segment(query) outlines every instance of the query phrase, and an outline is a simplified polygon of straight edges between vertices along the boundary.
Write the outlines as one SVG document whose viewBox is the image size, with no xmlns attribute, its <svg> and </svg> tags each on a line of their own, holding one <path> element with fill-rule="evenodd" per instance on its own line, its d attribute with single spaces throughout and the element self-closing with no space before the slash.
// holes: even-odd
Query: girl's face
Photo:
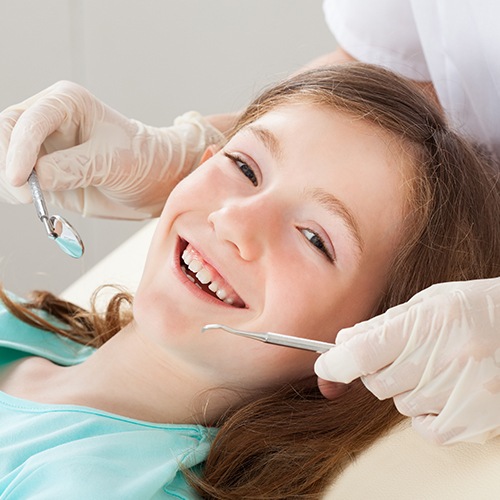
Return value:
<svg viewBox="0 0 500 500">
<path fill-rule="evenodd" d="M 203 164 L 174 189 L 165 206 L 149 252 L 145 270 L 134 304 L 135 325 L 159 346 L 158 352 L 179 364 L 181 370 L 203 377 L 209 387 L 222 385 L 238 389 L 260 389 L 312 377 L 316 354 L 262 343 L 218 331 L 200 332 L 206 323 L 220 323 L 242 329 L 275 332 L 333 342 L 339 330 L 369 317 L 385 289 L 388 270 L 402 229 L 405 171 L 388 135 L 368 123 L 310 105 L 296 104 L 278 108 L 238 132 L 220 152 L 207 155 Z"/>
</svg>

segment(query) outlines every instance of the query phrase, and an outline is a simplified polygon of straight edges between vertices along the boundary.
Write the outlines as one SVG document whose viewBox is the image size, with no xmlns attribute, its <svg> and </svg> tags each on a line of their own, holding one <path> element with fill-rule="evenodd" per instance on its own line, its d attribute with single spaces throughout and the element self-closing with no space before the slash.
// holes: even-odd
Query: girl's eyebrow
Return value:
<svg viewBox="0 0 500 500">
<path fill-rule="evenodd" d="M 359 225 L 357 220 L 347 206 L 339 199 L 330 193 L 321 188 L 310 188 L 304 190 L 305 196 L 317 202 L 329 212 L 341 218 L 348 230 L 358 250 L 359 255 L 363 252 L 364 244 Z"/>
<path fill-rule="evenodd" d="M 250 124 L 245 128 L 254 134 L 266 147 L 270 152 L 274 159 L 278 160 L 282 158 L 283 154 L 280 142 L 277 138 L 272 132 L 265 128 L 254 124 Z"/>
</svg>

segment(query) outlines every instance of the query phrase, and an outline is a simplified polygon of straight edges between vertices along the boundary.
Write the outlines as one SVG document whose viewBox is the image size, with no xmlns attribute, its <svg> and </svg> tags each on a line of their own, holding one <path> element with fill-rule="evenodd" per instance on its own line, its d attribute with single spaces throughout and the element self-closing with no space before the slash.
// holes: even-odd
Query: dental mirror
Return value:
<svg viewBox="0 0 500 500">
<path fill-rule="evenodd" d="M 84 245 L 79 235 L 69 222 L 59 215 L 50 216 L 47 209 L 44 197 L 39 185 L 38 178 L 34 170 L 33 170 L 28 179 L 28 183 L 31 189 L 34 204 L 38 216 L 45 227 L 49 238 L 53 239 L 65 253 L 74 258 L 80 258 L 84 252 Z"/>
<path fill-rule="evenodd" d="M 50 219 L 54 232 L 58 236 L 55 236 L 55 241 L 62 250 L 70 256 L 74 258 L 79 258 L 83 255 L 84 249 L 83 243 L 77 232 L 70 223 L 60 216 L 54 214 Z"/>
</svg>

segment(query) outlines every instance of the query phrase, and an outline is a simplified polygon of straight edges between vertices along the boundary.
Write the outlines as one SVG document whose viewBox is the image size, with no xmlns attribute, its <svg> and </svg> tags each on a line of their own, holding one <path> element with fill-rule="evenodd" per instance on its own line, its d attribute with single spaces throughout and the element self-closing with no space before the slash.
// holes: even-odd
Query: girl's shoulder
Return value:
<svg viewBox="0 0 500 500">
<path fill-rule="evenodd" d="M 0 366 L 25 356 L 30 355 L 40 356 L 62 365 L 71 365 L 80 363 L 88 357 L 95 349 L 89 346 L 85 346 L 62 336 L 36 328 L 25 323 L 16 317 L 0 301 Z M 51 316 L 42 310 L 36 312 L 49 322 L 56 322 Z M 24 300 L 9 293 L 10 298 L 17 301 Z"/>
</svg>

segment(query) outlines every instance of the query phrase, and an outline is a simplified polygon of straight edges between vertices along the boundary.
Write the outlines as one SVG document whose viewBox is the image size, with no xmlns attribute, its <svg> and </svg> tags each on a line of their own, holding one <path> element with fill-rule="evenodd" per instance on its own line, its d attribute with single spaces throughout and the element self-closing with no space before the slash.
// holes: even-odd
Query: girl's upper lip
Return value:
<svg viewBox="0 0 500 500">
<path fill-rule="evenodd" d="M 242 298 L 232 283 L 232 279 L 228 279 L 225 270 L 220 269 L 219 265 L 215 264 L 213 260 L 206 254 L 202 246 L 192 239 L 186 238 L 188 237 L 179 236 L 180 239 L 179 244 L 179 249 L 178 256 L 179 260 L 184 249 L 190 244 L 195 250 L 202 258 L 208 264 L 215 269 L 215 270 L 232 289 L 238 296 L 245 305 L 245 308 L 248 308 L 246 301 Z"/>
</svg>

